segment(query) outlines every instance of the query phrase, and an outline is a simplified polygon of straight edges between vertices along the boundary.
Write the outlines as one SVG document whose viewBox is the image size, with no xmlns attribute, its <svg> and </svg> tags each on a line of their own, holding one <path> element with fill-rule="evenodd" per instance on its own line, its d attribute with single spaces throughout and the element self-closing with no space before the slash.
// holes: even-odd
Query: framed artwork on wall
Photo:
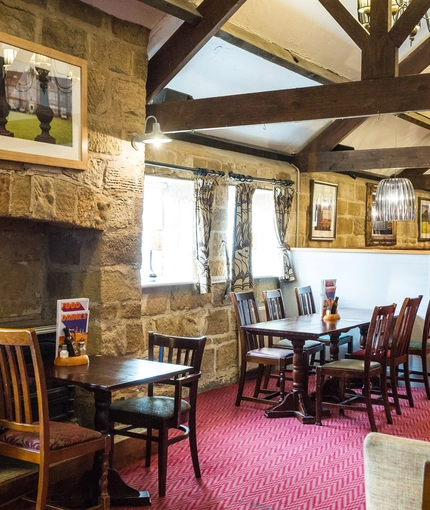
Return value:
<svg viewBox="0 0 430 510">
<path fill-rule="evenodd" d="M 418 197 L 418 241 L 430 241 L 430 199 Z"/>
<path fill-rule="evenodd" d="M 377 184 L 371 183 L 366 183 L 366 205 L 365 228 L 365 242 L 366 246 L 381 246 L 396 245 L 396 222 L 390 221 L 391 222 L 377 221 L 376 222 L 374 210 L 374 203 L 376 195 Z"/>
<path fill-rule="evenodd" d="M 312 180 L 310 182 L 311 199 L 310 204 L 310 240 L 320 240 L 333 241 L 336 237 L 337 200 L 338 185 Z"/>
<path fill-rule="evenodd" d="M 82 59 L 0 32 L 0 159 L 85 170 L 87 166 L 87 63 Z"/>
</svg>

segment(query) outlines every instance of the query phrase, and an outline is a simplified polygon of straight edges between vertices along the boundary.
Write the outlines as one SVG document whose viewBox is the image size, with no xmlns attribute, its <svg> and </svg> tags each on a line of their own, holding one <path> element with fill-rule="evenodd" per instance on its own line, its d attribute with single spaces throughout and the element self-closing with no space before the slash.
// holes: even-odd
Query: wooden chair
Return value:
<svg viewBox="0 0 430 510">
<path fill-rule="evenodd" d="M 300 287 L 297 287 L 294 289 L 295 293 L 298 315 L 307 315 L 311 314 L 316 313 L 316 309 L 311 286 L 304 286 Z M 347 345 L 347 352 L 352 354 L 353 350 L 353 336 L 351 335 L 342 333 L 339 338 L 338 345 Z M 320 343 L 321 342 L 330 348 L 330 339 L 329 335 L 324 335 L 319 338 Z"/>
<path fill-rule="evenodd" d="M 424 322 L 422 336 L 420 340 L 411 339 L 409 347 L 409 359 L 411 355 L 420 357 L 421 361 L 421 370 L 409 370 L 410 377 L 409 378 L 410 382 L 417 383 L 423 383 L 426 390 L 427 397 L 430 401 L 430 390 L 429 377 L 427 363 L 427 357 L 430 353 L 430 301 L 429 301 Z M 398 380 L 404 380 L 404 373 L 398 376 Z"/>
<path fill-rule="evenodd" d="M 110 442 L 109 436 L 74 424 L 59 422 L 50 422 L 48 416 L 48 400 L 42 360 L 35 330 L 9 329 L 0 329 L 0 431 L 0 455 L 19 459 L 40 465 L 35 510 L 42 510 L 53 507 L 48 503 L 49 469 L 52 464 L 92 453 L 98 453 L 94 468 L 100 473 L 100 487 L 94 487 L 92 504 L 95 508 L 106 510 L 110 509 L 110 499 L 107 491 L 108 461 Z M 31 383 L 35 383 L 37 396 L 37 416 L 32 412 L 30 400 Z M 31 361 L 27 366 L 26 359 Z"/>
<path fill-rule="evenodd" d="M 396 304 L 385 306 L 375 307 L 370 323 L 366 340 L 365 354 L 364 359 L 342 359 L 317 367 L 316 380 L 316 424 L 321 426 L 322 406 L 342 410 L 348 409 L 358 411 L 367 411 L 372 432 L 377 431 L 373 411 L 373 404 L 384 405 L 387 422 L 391 424 L 392 420 L 388 398 L 387 385 L 387 351 Z M 323 402 L 323 387 L 326 378 L 337 379 L 340 384 L 339 390 L 340 402 L 330 402 Z M 349 379 L 361 380 L 363 384 L 362 392 L 353 393 L 344 389 Z M 380 377 L 381 383 L 381 396 L 372 398 L 373 389 L 370 381 L 376 377 Z M 355 404 L 366 403 L 366 408 Z"/>
<path fill-rule="evenodd" d="M 405 298 L 398 316 L 396 320 L 394 329 L 389 342 L 389 348 L 387 353 L 388 361 L 387 365 L 389 369 L 389 386 L 391 390 L 388 394 L 392 399 L 397 414 L 401 416 L 400 398 L 408 399 L 409 407 L 414 407 L 409 374 L 409 345 L 413 326 L 422 297 L 421 295 L 416 298 Z M 361 349 L 347 356 L 356 359 L 364 359 L 365 349 Z M 398 382 L 401 380 L 405 381 L 406 395 L 398 394 Z M 399 376 L 399 369 L 402 373 L 402 377 Z"/>
<path fill-rule="evenodd" d="M 242 400 L 256 402 L 273 405 L 277 403 L 271 400 L 279 395 L 281 401 L 285 392 L 285 375 L 288 365 L 292 364 L 293 360 L 293 351 L 288 349 L 273 347 L 273 339 L 262 335 L 250 334 L 241 329 L 241 326 L 253 324 L 261 321 L 256 299 L 253 291 L 246 291 L 237 293 L 231 292 L 231 297 L 238 327 L 238 332 L 241 362 L 238 391 L 235 405 L 239 407 Z M 279 392 L 262 387 L 262 380 L 266 367 L 276 367 L 279 371 Z M 248 370 L 248 364 L 257 364 L 258 366 L 256 382 L 253 396 L 247 396 L 243 394 L 245 381 Z M 260 398 L 260 394 L 266 395 Z"/>
<path fill-rule="evenodd" d="M 274 290 L 263 291 L 263 297 L 267 320 L 273 320 L 282 319 L 286 317 L 284 301 L 281 289 L 276 289 Z M 307 340 L 304 345 L 304 355 L 309 356 L 310 360 L 308 364 L 309 368 L 314 368 L 316 354 L 319 353 L 319 364 L 325 364 L 325 344 L 319 341 L 311 340 Z M 293 349 L 293 346 L 290 340 L 286 339 L 280 339 L 274 346 L 279 346 Z"/>
<path fill-rule="evenodd" d="M 165 362 L 191 366 L 192 369 L 176 377 L 157 384 L 157 388 L 167 385 L 174 386 L 174 396 L 154 395 L 154 384 L 149 384 L 147 396 L 132 398 L 111 403 L 109 414 L 111 435 L 121 435 L 146 440 L 146 467 L 150 467 L 152 442 L 158 443 L 158 476 L 159 496 L 164 497 L 166 493 L 168 446 L 188 438 L 194 471 L 196 478 L 200 478 L 201 474 L 198 459 L 196 429 L 196 407 L 198 384 L 201 374 L 200 369 L 206 341 L 206 336 L 195 338 L 165 335 L 149 331 L 149 342 L 148 359 L 160 362 Z M 169 429 L 177 429 L 183 433 L 168 437 Z M 152 429 L 158 430 L 158 435 L 153 435 Z M 116 422 L 123 425 L 118 428 L 114 427 Z M 185 387 L 189 397 L 185 400 Z M 143 432 L 133 429 L 146 428 Z"/>
</svg>

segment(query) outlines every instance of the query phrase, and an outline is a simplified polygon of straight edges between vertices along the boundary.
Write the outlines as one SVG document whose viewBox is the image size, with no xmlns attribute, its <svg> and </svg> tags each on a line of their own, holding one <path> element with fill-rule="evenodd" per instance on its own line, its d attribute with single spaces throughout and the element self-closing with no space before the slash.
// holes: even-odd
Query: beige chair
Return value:
<svg viewBox="0 0 430 510">
<path fill-rule="evenodd" d="M 430 479 L 429 475 L 430 451 L 430 442 L 371 432 L 367 435 L 364 442 L 364 470 L 365 480 L 366 510 L 430 510 Z"/>
<path fill-rule="evenodd" d="M 93 494 L 94 501 L 89 503 L 94 509 L 109 510 L 110 500 L 107 490 L 108 464 L 108 456 L 110 444 L 110 436 L 74 424 L 48 421 L 48 402 L 45 378 L 39 344 L 34 330 L 0 329 L 0 431 L 0 455 L 30 462 L 39 465 L 38 485 L 35 510 L 44 510 L 51 507 L 48 503 L 49 472 L 51 464 L 91 454 L 98 454 L 94 467 L 101 473 L 98 494 Z M 33 379 L 36 386 L 37 400 L 37 414 L 32 409 L 30 397 Z"/>
</svg>

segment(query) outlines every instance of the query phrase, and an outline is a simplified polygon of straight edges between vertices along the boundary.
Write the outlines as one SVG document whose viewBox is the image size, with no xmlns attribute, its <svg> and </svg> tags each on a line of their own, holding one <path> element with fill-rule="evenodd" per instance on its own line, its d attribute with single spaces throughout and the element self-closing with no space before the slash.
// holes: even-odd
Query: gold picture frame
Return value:
<svg viewBox="0 0 430 510">
<path fill-rule="evenodd" d="M 0 32 L 0 159 L 83 170 L 87 168 L 88 150 L 87 127 L 87 64 L 85 60 Z"/>
<path fill-rule="evenodd" d="M 371 183 L 366 183 L 366 206 L 365 229 L 365 240 L 366 246 L 387 246 L 396 244 L 396 222 L 374 222 L 374 202 L 376 194 L 377 184 Z"/>
<path fill-rule="evenodd" d="M 430 199 L 426 198 L 419 197 L 418 200 L 418 241 L 430 241 Z"/>
</svg>

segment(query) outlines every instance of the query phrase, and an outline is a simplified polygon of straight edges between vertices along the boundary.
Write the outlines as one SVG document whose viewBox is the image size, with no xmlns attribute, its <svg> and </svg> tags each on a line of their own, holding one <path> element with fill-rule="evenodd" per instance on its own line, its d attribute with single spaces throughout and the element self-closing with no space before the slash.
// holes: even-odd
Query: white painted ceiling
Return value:
<svg viewBox="0 0 430 510">
<path fill-rule="evenodd" d="M 231 19 L 231 23 L 295 53 L 350 80 L 359 80 L 361 55 L 358 48 L 317 0 L 248 0 Z M 217 37 L 213 37 L 170 82 L 167 87 L 187 94 L 196 99 L 242 93 L 315 86 L 319 84 L 240 49 Z M 308 121 L 205 130 L 204 135 L 294 155 L 333 120 Z M 341 142 L 358 149 L 401 147 L 430 144 L 430 131 L 393 116 L 372 117 Z M 149 54 L 153 54 L 181 23 L 135 0 L 83 0 L 113 15 L 145 26 L 151 30 Z M 429 35 L 427 27 L 423 24 L 412 46 L 407 40 L 400 49 L 400 60 Z M 341 0 L 346 8 L 356 16 L 356 0 Z M 197 6 L 200 1 L 190 2 Z"/>
</svg>

